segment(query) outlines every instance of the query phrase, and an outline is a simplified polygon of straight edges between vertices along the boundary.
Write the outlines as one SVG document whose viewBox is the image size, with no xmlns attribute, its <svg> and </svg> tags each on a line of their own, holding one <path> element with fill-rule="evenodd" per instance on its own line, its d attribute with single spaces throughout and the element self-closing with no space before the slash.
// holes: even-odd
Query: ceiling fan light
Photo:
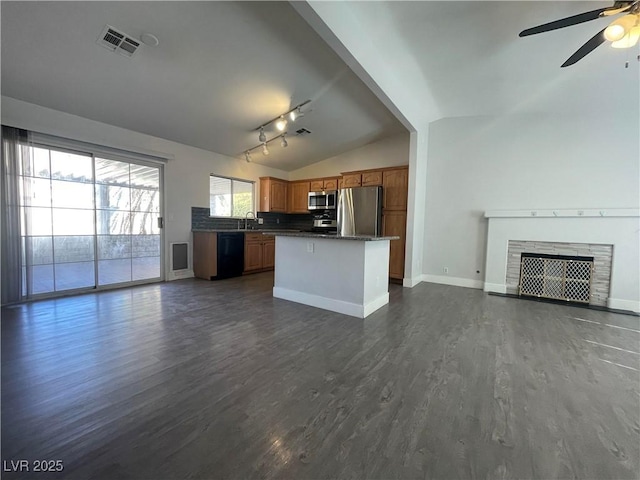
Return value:
<svg viewBox="0 0 640 480">
<path fill-rule="evenodd" d="M 604 32 L 605 39 L 611 42 L 615 42 L 618 41 L 624 37 L 626 32 L 623 26 L 615 24 L 612 24 L 607 27 Z"/>
<path fill-rule="evenodd" d="M 280 131 L 282 131 L 286 128 L 287 122 L 287 120 L 283 117 L 285 116 L 280 116 L 280 117 L 275 124 L 276 128 Z"/>
<path fill-rule="evenodd" d="M 613 42 L 621 40 L 624 36 L 628 34 L 633 27 L 636 26 L 637 20 L 637 16 L 634 14 L 628 14 L 624 16 L 619 18 L 614 21 L 605 29 L 604 34 L 605 39 Z"/>
<path fill-rule="evenodd" d="M 638 42 L 640 38 L 640 27 L 634 27 L 621 39 L 611 43 L 611 47 L 621 49 L 634 47 Z"/>
</svg>

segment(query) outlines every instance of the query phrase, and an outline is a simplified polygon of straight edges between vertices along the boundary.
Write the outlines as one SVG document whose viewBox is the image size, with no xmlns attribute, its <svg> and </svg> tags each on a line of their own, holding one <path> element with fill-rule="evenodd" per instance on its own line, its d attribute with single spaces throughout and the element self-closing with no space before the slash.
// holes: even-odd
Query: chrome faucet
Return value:
<svg viewBox="0 0 640 480">
<path fill-rule="evenodd" d="M 247 227 L 248 221 L 248 217 L 250 214 L 253 218 L 253 219 L 255 223 L 256 218 L 254 213 L 252 211 L 248 211 L 245 215 L 245 224 L 244 226 L 245 230 L 248 229 L 248 225 Z"/>
</svg>

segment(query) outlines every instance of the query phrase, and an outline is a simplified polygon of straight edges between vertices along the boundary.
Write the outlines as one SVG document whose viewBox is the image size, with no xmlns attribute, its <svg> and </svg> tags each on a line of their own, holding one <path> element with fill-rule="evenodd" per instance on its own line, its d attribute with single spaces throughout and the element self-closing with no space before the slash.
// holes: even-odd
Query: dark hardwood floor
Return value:
<svg viewBox="0 0 640 480">
<path fill-rule="evenodd" d="M 326 479 L 458 479 L 523 478 L 638 479 L 640 475 L 640 321 L 638 317 L 486 295 L 482 291 L 424 283 L 410 289 L 390 285 L 391 303 L 363 320 L 271 298 L 272 273 L 214 282 L 193 279 L 33 303 L 2 309 L 2 478 L 144 479 Z M 34 473 L 35 460 L 62 460 L 64 471 L 50 474 Z M 18 460 L 27 460 L 30 472 L 10 472 L 19 466 Z"/>
</svg>

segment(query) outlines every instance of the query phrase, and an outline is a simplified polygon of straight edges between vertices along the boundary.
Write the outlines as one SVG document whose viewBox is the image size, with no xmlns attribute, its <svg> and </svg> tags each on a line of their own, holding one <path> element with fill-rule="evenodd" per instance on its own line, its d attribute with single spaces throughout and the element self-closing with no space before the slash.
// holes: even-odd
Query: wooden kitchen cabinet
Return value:
<svg viewBox="0 0 640 480">
<path fill-rule="evenodd" d="M 301 182 L 290 182 L 288 186 L 288 192 L 289 196 L 288 201 L 288 213 L 309 213 L 308 206 L 308 194 L 310 190 L 310 182 L 306 181 Z"/>
<path fill-rule="evenodd" d="M 272 177 L 260 177 L 260 211 L 265 212 L 287 212 L 287 202 L 288 182 L 284 180 Z"/>
<path fill-rule="evenodd" d="M 193 232 L 193 269 L 195 277 L 209 280 L 213 277 L 217 276 L 217 232 Z"/>
<path fill-rule="evenodd" d="M 245 233 L 244 265 L 244 272 L 247 272 L 261 269 L 263 264 L 262 257 L 262 244 L 261 237 L 264 236 L 260 233 Z"/>
<path fill-rule="evenodd" d="M 384 211 L 382 216 L 383 228 L 383 236 L 399 236 L 400 240 L 390 240 L 389 278 L 402 280 L 404 276 L 405 246 L 406 242 L 406 220 L 407 216 L 406 211 Z"/>
<path fill-rule="evenodd" d="M 358 173 L 347 173 L 342 176 L 339 188 L 347 188 L 365 186 L 378 186 L 383 184 L 383 175 L 381 170 L 374 170 L 370 171 L 365 171 Z"/>
<path fill-rule="evenodd" d="M 327 190 L 336 190 L 338 187 L 338 180 L 337 176 L 332 178 L 328 178 L 324 179 L 324 189 Z"/>
<path fill-rule="evenodd" d="M 402 210 L 406 211 L 407 207 L 408 185 L 408 167 L 403 167 L 403 168 L 384 170 L 382 182 L 383 190 L 383 208 L 386 210 Z"/>
<path fill-rule="evenodd" d="M 338 187 L 338 178 L 334 177 L 329 178 L 319 179 L 310 181 L 310 191 L 336 190 Z"/>
<path fill-rule="evenodd" d="M 275 262 L 275 237 L 266 237 L 261 233 L 245 232 L 245 258 L 244 273 L 253 273 L 273 269 Z"/>
<path fill-rule="evenodd" d="M 361 186 L 362 180 L 362 176 L 359 172 L 358 174 L 345 174 L 342 178 L 342 188 L 346 188 L 357 187 Z"/>
<path fill-rule="evenodd" d="M 361 186 L 378 186 L 383 184 L 383 176 L 382 171 L 370 171 L 361 173 Z"/>
<path fill-rule="evenodd" d="M 310 191 L 314 192 L 323 190 L 324 186 L 324 181 L 322 180 L 314 180 L 310 182 Z"/>
<path fill-rule="evenodd" d="M 262 258 L 263 262 L 262 267 L 265 269 L 273 269 L 275 265 L 275 237 L 268 237 L 264 238 Z"/>
</svg>

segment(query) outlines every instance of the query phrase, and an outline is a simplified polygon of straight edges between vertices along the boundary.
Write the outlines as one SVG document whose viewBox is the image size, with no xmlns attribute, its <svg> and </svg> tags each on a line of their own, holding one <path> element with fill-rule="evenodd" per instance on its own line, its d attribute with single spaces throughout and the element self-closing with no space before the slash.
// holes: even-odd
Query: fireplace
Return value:
<svg viewBox="0 0 640 480">
<path fill-rule="evenodd" d="M 532 258 L 527 263 L 526 280 L 524 294 L 561 300 L 577 301 L 606 307 L 609 295 L 613 246 L 604 244 L 528 241 L 508 240 L 506 279 L 507 293 L 522 295 L 523 278 L 522 271 L 523 258 Z M 576 262 L 589 262 L 589 281 L 588 290 L 584 292 L 584 286 L 575 282 L 576 277 L 585 277 L 586 263 Z M 562 283 L 562 276 L 568 272 L 571 280 L 568 295 L 566 285 Z M 542 286 L 535 283 L 544 276 Z M 536 261 L 535 257 L 545 260 Z"/>
<path fill-rule="evenodd" d="M 485 212 L 488 223 L 484 286 L 484 291 L 519 295 L 522 253 L 566 256 L 593 257 L 589 304 L 640 313 L 640 227 L 640 209 L 601 209 L 567 210 L 556 209 L 531 211 L 517 210 L 498 210 Z"/>
<path fill-rule="evenodd" d="M 588 304 L 591 300 L 591 281 L 594 262 L 594 257 L 588 257 L 539 254 L 526 252 L 521 254 L 519 287 L 518 291 L 519 295 Z"/>
</svg>

